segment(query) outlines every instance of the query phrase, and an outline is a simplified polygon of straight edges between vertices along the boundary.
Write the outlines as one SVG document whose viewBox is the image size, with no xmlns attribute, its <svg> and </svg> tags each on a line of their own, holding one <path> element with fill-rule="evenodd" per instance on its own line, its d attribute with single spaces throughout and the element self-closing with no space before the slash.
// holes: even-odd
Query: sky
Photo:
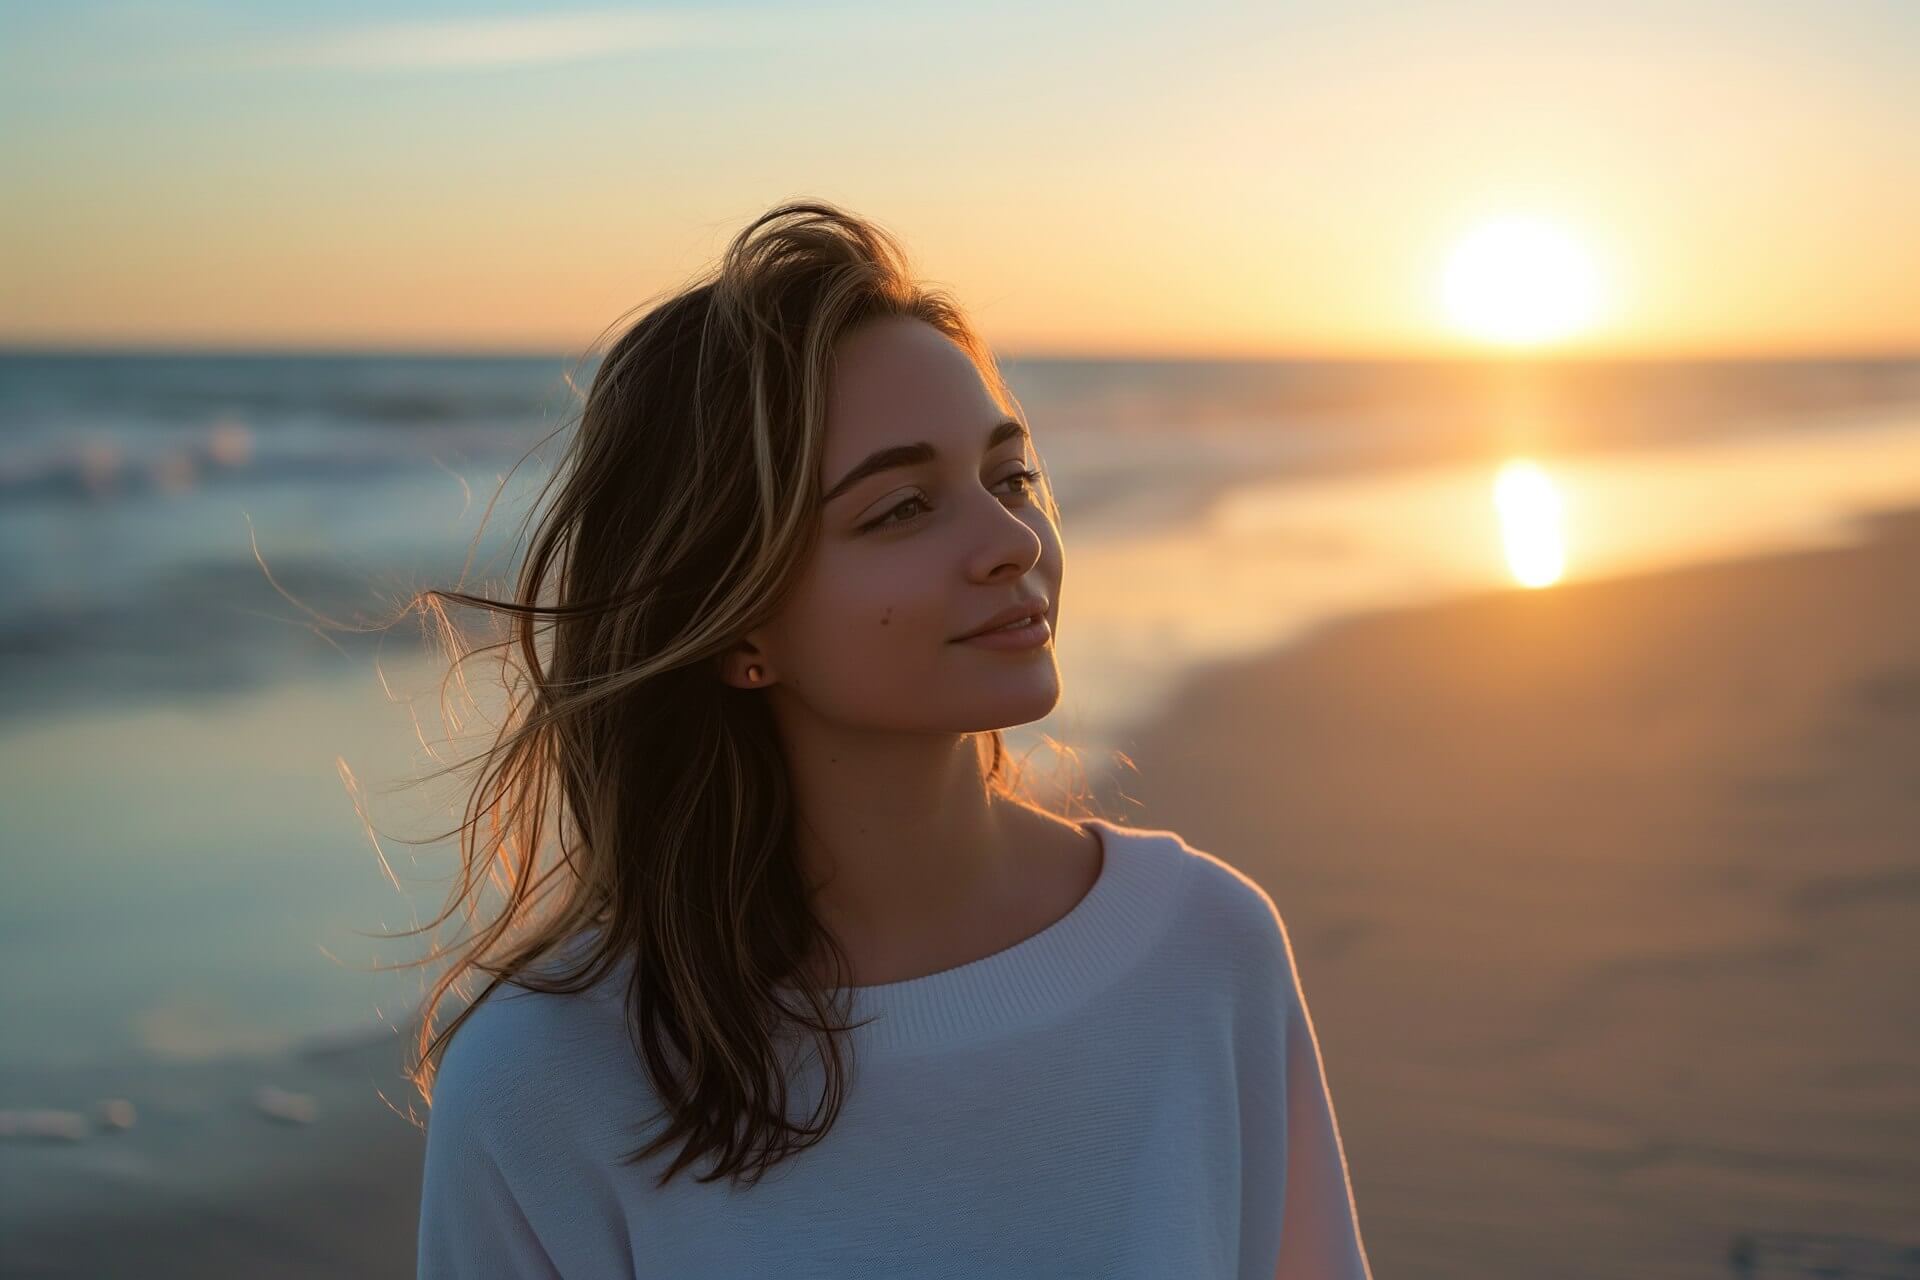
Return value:
<svg viewBox="0 0 1920 1280">
<path fill-rule="evenodd" d="M 0 345 L 578 351 L 626 313 L 688 282 L 756 215 L 787 199 L 824 198 L 877 221 L 902 240 L 919 275 L 950 290 L 1006 355 L 1389 357 L 1528 352 L 1582 356 L 1762 356 L 1920 353 L 1920 5 L 1907 0 L 1554 3 L 1054 3 L 531 6 L 329 0 L 328 4 L 0 3 Z"/>
</svg>

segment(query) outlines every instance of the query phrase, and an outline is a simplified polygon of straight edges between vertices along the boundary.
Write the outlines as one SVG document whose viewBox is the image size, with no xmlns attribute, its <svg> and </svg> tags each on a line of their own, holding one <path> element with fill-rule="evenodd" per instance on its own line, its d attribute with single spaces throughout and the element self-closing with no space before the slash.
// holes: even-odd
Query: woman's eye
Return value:
<svg viewBox="0 0 1920 1280">
<path fill-rule="evenodd" d="M 917 505 L 926 506 L 925 499 L 916 494 L 898 504 L 879 518 L 862 526 L 860 532 L 865 532 L 887 528 L 896 528 L 911 525 L 918 514 L 902 519 L 894 519 L 899 513 Z M 1037 469 L 1025 468 L 1008 475 L 1000 483 L 1004 485 L 1016 481 L 1022 482 L 1023 487 L 1017 491 L 1017 496 L 1026 497 L 1032 496 L 1032 487 L 1044 477 Z"/>
<path fill-rule="evenodd" d="M 1002 483 L 1014 480 L 1021 480 L 1026 487 L 1021 490 L 1023 496 L 1031 494 L 1032 486 L 1036 485 L 1043 477 L 1038 470 L 1029 468 L 1020 470 L 1008 476 Z"/>
<path fill-rule="evenodd" d="M 912 520 L 896 520 L 892 518 L 900 512 L 917 504 L 924 505 L 924 500 L 917 494 L 896 506 L 880 518 L 862 526 L 863 532 L 894 525 L 910 523 Z"/>
</svg>

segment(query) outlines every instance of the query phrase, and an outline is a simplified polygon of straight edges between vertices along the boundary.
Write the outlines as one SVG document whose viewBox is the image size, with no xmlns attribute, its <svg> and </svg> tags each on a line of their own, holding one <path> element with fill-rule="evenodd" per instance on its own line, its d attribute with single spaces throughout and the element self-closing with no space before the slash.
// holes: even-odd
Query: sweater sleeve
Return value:
<svg viewBox="0 0 1920 1280">
<path fill-rule="evenodd" d="M 505 1175 L 487 1141 L 477 1097 L 462 1077 L 449 1080 L 443 1070 L 429 1115 L 418 1227 L 416 1273 L 418 1280 L 468 1280 L 480 1277 L 536 1277 L 559 1280 L 559 1274 L 510 1189 Z"/>
<path fill-rule="evenodd" d="M 1317 1040 L 1283 920 L 1279 929 L 1287 957 L 1286 1024 L 1286 1099 L 1288 1140 L 1281 1242 L 1276 1280 L 1372 1280 L 1361 1236 L 1344 1153 Z"/>
</svg>

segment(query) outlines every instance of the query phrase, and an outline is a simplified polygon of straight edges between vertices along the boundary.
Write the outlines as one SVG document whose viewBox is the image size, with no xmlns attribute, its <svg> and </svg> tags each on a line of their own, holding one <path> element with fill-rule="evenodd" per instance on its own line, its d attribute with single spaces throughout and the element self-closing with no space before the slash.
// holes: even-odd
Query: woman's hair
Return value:
<svg viewBox="0 0 1920 1280">
<path fill-rule="evenodd" d="M 582 991 L 632 959 L 625 995 L 630 1036 L 672 1123 L 625 1162 L 682 1144 L 657 1186 L 708 1152 L 715 1160 L 703 1183 L 727 1176 L 754 1182 L 781 1159 L 821 1139 L 837 1117 L 847 1084 L 831 997 L 845 984 L 808 981 L 816 956 L 844 977 L 847 957 L 812 911 L 799 859 L 783 748 L 763 692 L 725 684 L 716 663 L 738 638 L 770 619 L 807 561 L 820 524 L 819 479 L 836 342 L 855 325 L 887 316 L 925 320 L 967 351 L 1005 410 L 1020 412 L 990 352 L 946 293 L 914 283 L 896 241 L 873 224 L 825 202 L 789 202 L 766 212 L 732 239 L 719 264 L 639 317 L 606 350 L 552 478 L 510 602 L 454 590 L 426 590 L 408 603 L 431 611 L 458 667 L 476 653 L 499 650 L 510 697 L 459 824 L 460 879 L 437 918 L 398 937 L 433 929 L 460 909 L 474 925 L 470 937 L 398 968 L 453 958 L 424 1000 L 409 1078 L 430 1106 L 438 1060 L 476 1003 L 503 983 L 554 993 Z M 815 1123 L 791 1123 L 777 1030 L 797 1027 L 813 1037 L 827 1076 Z M 1023 789 L 999 729 L 976 735 L 989 791 L 1010 798 Z M 467 649 L 440 602 L 471 605 L 507 622 L 496 642 Z M 439 1004 L 477 973 L 492 976 L 479 996 L 436 1033 Z M 503 897 L 491 915 L 480 904 L 489 880 Z M 804 1008 L 783 1002 L 775 986 L 799 992 Z M 1041 488 L 1047 512 L 1058 515 L 1050 487 Z"/>
</svg>

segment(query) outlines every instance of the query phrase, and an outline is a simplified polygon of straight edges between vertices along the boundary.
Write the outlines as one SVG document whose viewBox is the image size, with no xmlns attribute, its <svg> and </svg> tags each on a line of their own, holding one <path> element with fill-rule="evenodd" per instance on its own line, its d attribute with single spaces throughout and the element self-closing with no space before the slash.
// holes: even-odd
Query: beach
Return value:
<svg viewBox="0 0 1920 1280">
<path fill-rule="evenodd" d="M 1338 622 L 1296 651 L 1208 670 L 1131 750 L 1139 823 L 1173 828 L 1260 882 L 1287 920 L 1337 1108 L 1365 1238 L 1379 1276 L 1726 1277 L 1729 1244 L 1738 1231 L 1850 1233 L 1920 1245 L 1920 655 L 1920 510 L 1877 519 L 1873 542 L 1483 598 Z"/>
<path fill-rule="evenodd" d="M 426 1161 L 458 1129 L 453 1087 L 434 1113 L 410 1077 L 459 1052 L 466 1001 L 505 979 L 452 963 L 582 921 L 563 891 L 583 840 L 612 868 L 586 896 L 619 904 L 651 886 L 708 923 L 730 917 L 659 831 L 756 830 L 733 810 L 777 805 L 786 855 L 842 818 L 899 859 L 812 902 L 869 976 L 931 969 L 997 946 L 1138 994 L 1150 973 L 1197 997 L 1126 1044 L 1232 1063 L 1242 1105 L 1301 1080 L 1186 1016 L 1252 990 L 1237 962 L 1131 965 L 1057 949 L 1127 887 L 1093 868 L 1098 844 L 956 823 L 940 788 L 984 732 L 1009 806 L 1179 838 L 1241 901 L 1298 973 L 1377 1280 L 1920 1280 L 1920 314 L 1918 5 L 1241 5 L 810 10 L 453 3 L 428 6 L 20 5 L 0 50 L 18 120 L 0 306 L 0 1277 L 413 1277 Z M 1020 1098 L 1076 1152 L 1066 1184 L 1184 1168 L 1164 1125 L 1219 1123 L 1203 1198 L 1286 1234 L 1328 1207 L 1254 1177 L 1299 1138 L 1162 1074 L 1156 1097 L 1072 1079 L 1118 1125 L 1088 1125 L 983 1067 L 913 1099 L 997 1135 Z M 1014 1150 L 973 1162 L 919 1127 L 879 1146 L 940 1188 L 838 1205 L 918 1277 L 980 1265 L 954 1232 L 921 1258 L 906 1227 L 1031 1168 Z M 766 1226 L 752 1189 L 679 1265 L 664 1258 L 661 1201 L 616 1168 L 637 1276 L 726 1270 L 724 1238 Z M 824 724 L 781 787 L 684 702 L 711 694 L 750 716 Z M 1181 1271 L 1167 1206 L 1116 1193 L 1106 1252 Z M 554 1138 L 563 1158 L 507 1188 L 544 1240 L 609 1210 L 533 1202 L 603 1157 Z M 889 897 L 956 833 L 993 830 L 994 872 Z M 1022 1276 L 1067 1274 L 1064 1210 L 1027 1203 Z M 833 838 L 817 879 L 765 861 L 719 868 L 739 894 L 830 879 L 852 850 Z M 844 1051 L 831 1097 L 789 1096 L 803 1122 L 883 1100 Z M 1014 604 L 1047 612 L 1048 639 L 951 642 Z M 713 951 L 640 923 L 667 957 L 807 951 L 753 936 Z M 865 1243 L 831 1220 L 788 1252 L 854 1259 Z M 612 1083 L 653 1092 L 646 1051 L 615 1036 Z M 500 1109 L 540 1130 L 547 1074 Z M 796 1186 L 829 1186 L 800 1123 Z M 654 1120 L 576 1086 L 612 1127 Z M 908 795 L 931 828 L 873 828 Z M 759 672 L 728 690 L 719 661 L 749 651 Z M 1209 915 L 1182 945 L 1246 935 Z M 977 1213 L 1009 1257 L 1015 1222 Z"/>
<path fill-rule="evenodd" d="M 1364 1236 L 1379 1277 L 1724 1277 L 1737 1232 L 1819 1231 L 1916 1244 L 1912 1206 L 1920 1202 L 1920 660 L 1920 509 L 1878 517 L 1867 542 L 1367 613 L 1334 621 L 1294 645 L 1202 668 L 1124 746 L 1134 763 L 1098 807 L 1117 822 L 1173 829 L 1261 883 L 1286 918 L 1340 1120 Z M 399 1073 L 404 1045 L 385 1036 L 124 1079 L 73 1072 L 33 1105 L 85 1108 L 104 1095 L 132 1100 L 140 1122 L 78 1143 L 0 1142 L 7 1197 L 6 1275 L 411 1275 L 422 1136 L 401 1113 L 419 1105 Z M 254 1100 L 263 1082 L 316 1100 L 310 1124 L 267 1116 Z"/>
</svg>

